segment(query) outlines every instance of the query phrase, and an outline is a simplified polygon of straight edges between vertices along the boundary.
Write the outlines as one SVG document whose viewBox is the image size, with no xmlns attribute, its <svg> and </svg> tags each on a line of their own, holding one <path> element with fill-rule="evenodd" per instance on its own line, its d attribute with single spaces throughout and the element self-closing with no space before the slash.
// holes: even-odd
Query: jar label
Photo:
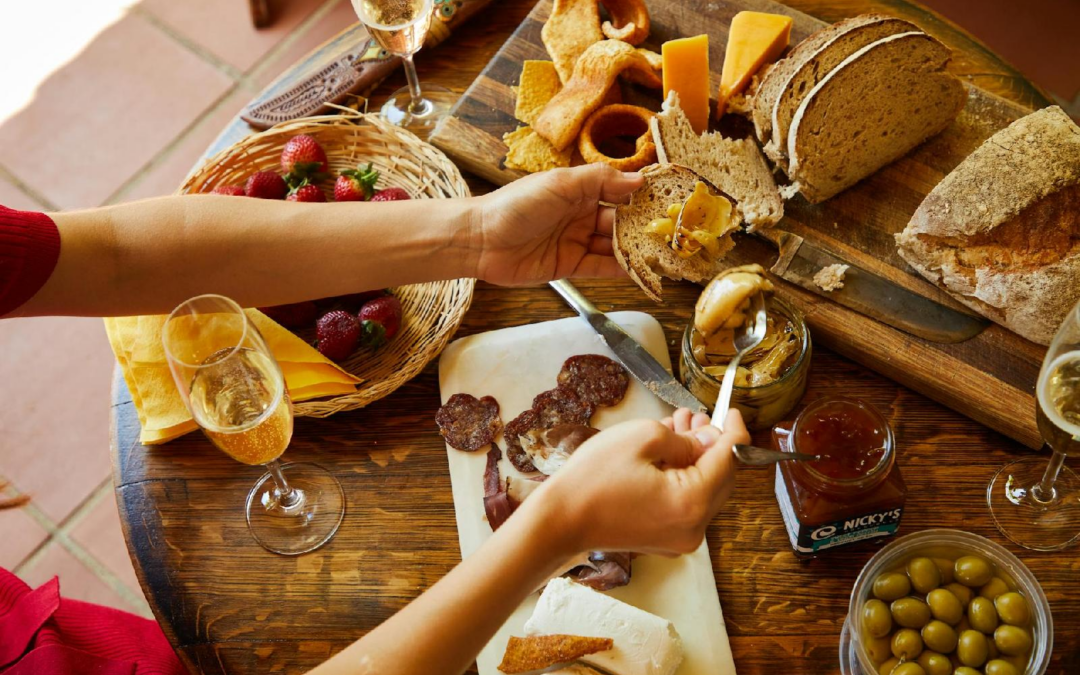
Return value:
<svg viewBox="0 0 1080 675">
<path fill-rule="evenodd" d="M 777 466 L 774 490 L 792 547 L 799 553 L 815 553 L 819 551 L 872 538 L 893 535 L 898 529 L 903 509 L 899 508 L 876 511 L 833 522 L 810 525 L 800 522 L 795 512 L 779 467 Z"/>
</svg>

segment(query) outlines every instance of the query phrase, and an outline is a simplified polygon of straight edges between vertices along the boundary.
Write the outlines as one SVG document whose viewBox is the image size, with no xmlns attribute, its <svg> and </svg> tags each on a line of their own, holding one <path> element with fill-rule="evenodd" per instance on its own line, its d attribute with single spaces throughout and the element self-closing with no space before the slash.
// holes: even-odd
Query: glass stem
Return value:
<svg viewBox="0 0 1080 675">
<path fill-rule="evenodd" d="M 274 480 L 279 496 L 280 504 L 285 507 L 293 506 L 299 497 L 296 492 L 288 483 L 281 469 L 281 465 L 279 461 L 275 459 L 265 465 Z"/>
<path fill-rule="evenodd" d="M 1047 503 L 1054 501 L 1055 497 L 1054 485 L 1066 458 L 1064 454 L 1055 450 L 1040 482 L 1032 488 L 1032 495 L 1038 502 Z"/>
<path fill-rule="evenodd" d="M 408 108 L 409 112 L 414 114 L 423 111 L 425 102 L 422 95 L 420 84 L 413 58 L 413 54 L 409 54 L 402 57 L 410 95 L 410 102 Z"/>
</svg>

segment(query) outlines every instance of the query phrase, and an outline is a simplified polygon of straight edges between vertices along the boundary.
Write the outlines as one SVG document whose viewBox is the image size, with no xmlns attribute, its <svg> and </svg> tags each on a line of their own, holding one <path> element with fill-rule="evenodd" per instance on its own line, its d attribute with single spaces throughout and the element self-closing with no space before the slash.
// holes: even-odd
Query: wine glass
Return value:
<svg viewBox="0 0 1080 675">
<path fill-rule="evenodd" d="M 453 92 L 444 87 L 427 83 L 421 88 L 413 59 L 414 54 L 423 46 L 433 15 L 433 0 L 352 0 L 354 10 L 373 38 L 386 50 L 402 59 L 408 84 L 394 93 L 381 109 L 381 116 L 392 124 L 407 128 L 426 140 L 438 122 L 446 116 L 455 98 Z"/>
<path fill-rule="evenodd" d="M 1067 456 L 1080 456 L 1080 304 L 1072 308 L 1057 332 L 1043 361 L 1036 387 L 1036 417 L 1040 434 L 1053 453 L 1048 463 L 1040 457 L 1027 457 L 1004 466 L 994 476 L 987 489 L 987 498 L 992 516 L 1001 532 L 1016 544 L 1032 550 L 1050 551 L 1063 549 L 1080 539 L 1080 476 L 1063 464 Z"/>
<path fill-rule="evenodd" d="M 326 469 L 311 463 L 281 464 L 278 459 L 289 445 L 293 429 L 293 410 L 281 369 L 257 328 L 251 323 L 239 304 L 221 295 L 201 295 L 184 302 L 171 313 L 164 324 L 162 340 L 170 370 L 181 397 L 209 440 L 232 458 L 249 465 L 265 465 L 267 471 L 249 492 L 246 504 L 247 523 L 253 538 L 267 550 L 286 555 L 296 555 L 317 549 L 335 534 L 344 516 L 345 502 L 341 485 Z"/>
</svg>

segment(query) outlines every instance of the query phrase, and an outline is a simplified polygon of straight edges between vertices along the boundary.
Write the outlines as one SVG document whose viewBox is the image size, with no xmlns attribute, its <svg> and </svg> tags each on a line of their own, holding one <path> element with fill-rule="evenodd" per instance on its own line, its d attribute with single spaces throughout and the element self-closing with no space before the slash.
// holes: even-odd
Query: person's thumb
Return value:
<svg viewBox="0 0 1080 675">
<path fill-rule="evenodd" d="M 586 184 L 586 189 L 593 194 L 598 196 L 600 201 L 617 204 L 626 202 L 632 192 L 643 185 L 644 179 L 639 172 L 622 172 L 605 163 L 601 162 L 587 165 L 578 169 L 584 174 L 582 179 Z"/>
</svg>

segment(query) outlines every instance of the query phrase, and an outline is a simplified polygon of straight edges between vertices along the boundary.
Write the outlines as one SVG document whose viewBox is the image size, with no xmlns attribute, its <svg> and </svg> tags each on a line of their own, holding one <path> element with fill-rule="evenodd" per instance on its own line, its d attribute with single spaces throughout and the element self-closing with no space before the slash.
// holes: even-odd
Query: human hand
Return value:
<svg viewBox="0 0 1080 675">
<path fill-rule="evenodd" d="M 670 555 L 693 552 L 701 543 L 708 523 L 726 501 L 734 486 L 735 462 L 732 445 L 751 442 L 739 412 L 733 409 L 727 414 L 724 433 L 709 423 L 709 416 L 682 408 L 662 422 L 639 420 L 622 423 L 601 432 L 582 445 L 561 470 L 546 482 L 531 499 L 550 501 L 565 517 L 566 550 L 575 553 L 590 550 L 625 551 Z"/>
<path fill-rule="evenodd" d="M 592 278 L 621 276 L 623 272 L 613 256 L 611 239 L 615 210 L 598 202 L 621 203 L 627 201 L 631 192 L 644 183 L 639 173 L 622 173 L 602 162 L 579 167 L 553 170 L 530 175 L 480 198 L 480 213 L 473 239 L 479 253 L 476 277 L 492 283 L 511 286 L 541 283 L 560 278 L 587 277 Z"/>
</svg>

